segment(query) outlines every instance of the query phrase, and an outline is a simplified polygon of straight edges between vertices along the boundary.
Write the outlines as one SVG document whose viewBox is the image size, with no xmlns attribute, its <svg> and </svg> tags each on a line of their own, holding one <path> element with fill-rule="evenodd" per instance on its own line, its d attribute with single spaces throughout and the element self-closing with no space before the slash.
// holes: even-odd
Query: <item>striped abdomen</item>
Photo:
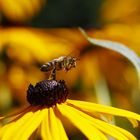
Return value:
<svg viewBox="0 0 140 140">
<path fill-rule="evenodd" d="M 56 61 L 51 61 L 41 66 L 40 70 L 45 72 L 53 70 L 55 67 L 56 69 L 57 70 L 61 70 L 62 68 L 61 63 L 60 63 Z"/>
</svg>

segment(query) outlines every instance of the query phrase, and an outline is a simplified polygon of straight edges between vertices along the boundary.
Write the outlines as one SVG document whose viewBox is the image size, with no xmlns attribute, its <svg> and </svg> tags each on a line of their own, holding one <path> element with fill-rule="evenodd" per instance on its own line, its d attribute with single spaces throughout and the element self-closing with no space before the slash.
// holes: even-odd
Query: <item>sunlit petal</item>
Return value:
<svg viewBox="0 0 140 140">
<path fill-rule="evenodd" d="M 61 130 L 59 129 L 63 127 L 61 126 L 57 126 L 60 124 L 60 120 L 55 116 L 54 111 L 52 108 L 49 109 L 50 113 L 49 111 L 50 115 L 49 113 L 50 117 L 49 115 L 50 119 L 50 129 L 52 136 L 53 140 L 62 140 L 62 139 L 66 140 L 69 139 L 65 136 L 67 135 L 63 133 L 65 135 L 62 135 L 62 129 Z"/>
<path fill-rule="evenodd" d="M 27 113 L 21 118 L 16 122 L 13 122 L 9 124 L 7 124 L 7 128 L 3 130 L 2 129 L 3 133 L 1 133 L 2 140 L 6 140 L 12 138 L 10 137 L 15 137 L 15 134 L 19 134 L 14 132 L 19 132 L 19 129 L 20 131 L 23 125 L 24 127 L 25 122 L 29 120 L 33 117 L 34 113 L 33 112 L 29 112 Z"/>
<path fill-rule="evenodd" d="M 63 125 L 60 119 L 59 118 L 59 114 L 57 113 L 59 113 L 57 109 L 55 108 L 54 107 L 54 111 L 56 115 L 56 119 L 57 125 L 59 131 L 60 139 L 60 140 L 64 139 L 62 140 L 68 140 L 68 138 L 63 126 Z"/>
<path fill-rule="evenodd" d="M 99 112 L 110 114 L 114 115 L 119 116 L 125 117 L 133 119 L 138 120 L 140 121 L 140 115 L 136 114 L 136 113 L 121 109 L 116 108 L 109 106 L 107 106 L 99 104 L 92 103 L 81 101 L 71 100 L 67 100 L 67 103 L 71 103 L 69 105 L 73 106 L 73 105 L 80 108 L 81 110 L 86 111 L 92 114 L 93 113 L 96 111 Z"/>
<path fill-rule="evenodd" d="M 40 124 L 44 116 L 44 114 L 43 110 L 39 110 L 35 112 L 34 112 L 31 118 L 30 118 L 25 122 L 27 123 L 20 127 L 22 128 L 17 132 L 19 133 L 15 135 L 14 138 L 16 140 L 20 140 L 18 139 L 23 140 L 25 140 L 29 138 L 29 137 L 35 130 Z"/>
<path fill-rule="evenodd" d="M 112 136 L 117 139 L 122 140 L 129 140 L 129 135 L 125 135 L 120 131 L 119 132 L 117 128 L 116 130 L 116 126 L 114 127 L 112 127 L 112 125 L 103 121 L 96 119 L 80 111 L 77 111 L 79 110 L 73 108 L 74 111 L 78 113 L 80 114 L 78 115 L 80 115 L 87 119 L 89 122 L 90 123 L 95 127 L 101 131 L 105 133 L 110 135 L 111 136 Z M 136 140 L 136 139 L 133 135 L 133 139 L 131 140 Z M 70 108 L 72 108 L 71 106 Z M 129 134 L 129 132 L 127 133 Z"/>
<path fill-rule="evenodd" d="M 43 139 L 44 140 L 53 140 L 51 136 L 49 125 L 50 122 L 49 121 L 48 117 L 49 115 L 47 107 L 45 110 L 44 108 L 45 113 L 44 118 L 41 124 L 41 135 Z"/>
<path fill-rule="evenodd" d="M 73 108 L 68 107 L 68 106 L 64 104 L 62 105 L 58 105 L 58 108 L 62 114 L 64 116 L 70 120 L 73 124 L 74 125 L 79 129 L 80 129 L 83 134 L 85 134 L 86 137 L 91 140 L 107 140 L 107 137 L 97 129 L 90 124 L 89 125 L 89 121 L 84 118 L 73 110 Z"/>
<path fill-rule="evenodd" d="M 6 134 L 4 133 L 9 133 L 5 131 L 9 131 L 8 130 L 14 123 L 15 122 L 8 124 L 4 126 L 1 128 L 0 129 L 0 139 L 2 139 L 2 137 Z M 8 137 L 9 137 L 9 136 L 8 135 Z"/>
</svg>

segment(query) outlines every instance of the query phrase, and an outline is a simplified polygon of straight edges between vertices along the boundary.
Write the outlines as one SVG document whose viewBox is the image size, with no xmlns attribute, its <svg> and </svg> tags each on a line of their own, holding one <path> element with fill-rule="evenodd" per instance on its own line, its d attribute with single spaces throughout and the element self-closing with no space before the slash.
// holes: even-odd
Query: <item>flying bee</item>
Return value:
<svg viewBox="0 0 140 140">
<path fill-rule="evenodd" d="M 40 69 L 41 71 L 46 72 L 50 71 L 54 69 L 58 70 L 62 70 L 67 71 L 71 69 L 71 68 L 75 68 L 76 66 L 76 61 L 79 60 L 75 57 L 67 56 L 61 56 L 61 57 L 54 59 L 53 60 L 48 62 L 48 63 L 42 65 Z"/>
<path fill-rule="evenodd" d="M 42 65 L 40 69 L 41 71 L 46 72 L 51 71 L 51 74 L 49 79 L 55 79 L 56 74 L 56 70 L 61 70 L 68 71 L 72 68 L 75 68 L 76 66 L 76 61 L 79 60 L 75 57 L 67 56 L 61 56 L 61 57 L 54 59 L 51 61 L 47 62 L 47 63 Z"/>
</svg>

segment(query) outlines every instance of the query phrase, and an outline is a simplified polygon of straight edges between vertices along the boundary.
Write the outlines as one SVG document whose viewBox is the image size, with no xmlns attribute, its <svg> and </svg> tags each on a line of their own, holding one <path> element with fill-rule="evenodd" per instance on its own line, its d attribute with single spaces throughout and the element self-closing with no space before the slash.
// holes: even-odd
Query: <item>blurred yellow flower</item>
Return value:
<svg viewBox="0 0 140 140">
<path fill-rule="evenodd" d="M 67 55 L 71 52 L 76 50 L 75 46 L 77 48 L 86 41 L 82 35 L 81 36 L 77 29 L 46 29 L 46 30 L 30 28 L 11 28 L 5 29 L 1 28 L 0 33 L 1 31 L 0 38 L 1 38 L 0 45 L 0 50 L 2 50 L 2 48 L 6 47 L 8 56 L 10 57 L 14 57 L 18 60 L 19 59 L 24 62 L 27 62 L 35 59 L 40 62 L 44 62 L 49 60 L 50 59 L 57 57 L 61 55 L 67 54 Z M 24 53 L 23 54 L 22 56 L 20 52 Z"/>
<path fill-rule="evenodd" d="M 102 15 L 101 16 L 102 18 L 106 23 L 111 22 L 118 22 L 131 23 L 135 23 L 140 21 L 139 18 L 140 17 L 139 14 L 140 10 L 139 9 L 140 5 L 140 1 L 138 0 L 116 0 L 115 2 L 112 0 L 106 0 L 103 4 L 101 11 Z"/>
<path fill-rule="evenodd" d="M 41 8 L 45 1 L 46 0 L 0 0 L 0 10 L 6 17 L 15 22 L 22 22 L 29 19 L 35 15 L 35 14 L 39 12 Z"/>
</svg>

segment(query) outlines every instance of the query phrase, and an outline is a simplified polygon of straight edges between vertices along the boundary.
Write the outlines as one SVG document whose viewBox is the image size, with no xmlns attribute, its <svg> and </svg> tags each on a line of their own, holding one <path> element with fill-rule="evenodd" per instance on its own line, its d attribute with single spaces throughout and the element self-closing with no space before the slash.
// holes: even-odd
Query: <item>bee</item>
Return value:
<svg viewBox="0 0 140 140">
<path fill-rule="evenodd" d="M 69 56 L 61 56 L 61 57 L 54 59 L 51 61 L 47 62 L 47 63 L 42 65 L 40 69 L 42 72 L 47 72 L 51 71 L 50 79 L 55 79 L 56 71 L 56 70 L 60 71 L 59 70 L 69 71 L 71 68 L 75 68 L 76 66 L 76 61 L 79 60 L 75 57 Z"/>
</svg>

